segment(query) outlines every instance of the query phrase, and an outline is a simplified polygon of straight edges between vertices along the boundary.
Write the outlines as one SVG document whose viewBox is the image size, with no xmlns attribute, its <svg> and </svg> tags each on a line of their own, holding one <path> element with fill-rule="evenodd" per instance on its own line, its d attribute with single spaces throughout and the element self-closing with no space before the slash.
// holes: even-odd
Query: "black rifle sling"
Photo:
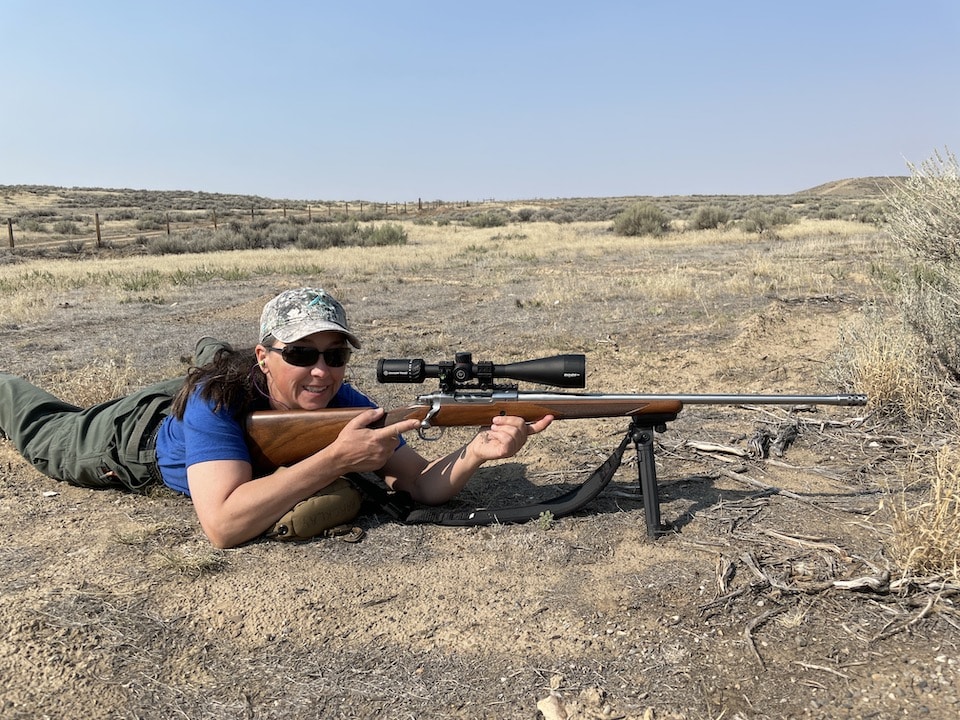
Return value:
<svg viewBox="0 0 960 720">
<path fill-rule="evenodd" d="M 391 493 L 359 474 L 351 473 L 348 477 L 367 497 L 395 519 L 406 524 L 435 524 L 449 526 L 466 526 L 522 522 L 538 518 L 547 511 L 555 518 L 573 513 L 594 499 L 608 484 L 621 464 L 624 452 L 633 439 L 631 431 L 627 433 L 619 446 L 604 463 L 595 470 L 586 481 L 579 486 L 555 498 L 534 504 L 500 509 L 480 508 L 456 510 L 428 507 L 416 507 L 411 499 L 404 493 Z"/>
</svg>

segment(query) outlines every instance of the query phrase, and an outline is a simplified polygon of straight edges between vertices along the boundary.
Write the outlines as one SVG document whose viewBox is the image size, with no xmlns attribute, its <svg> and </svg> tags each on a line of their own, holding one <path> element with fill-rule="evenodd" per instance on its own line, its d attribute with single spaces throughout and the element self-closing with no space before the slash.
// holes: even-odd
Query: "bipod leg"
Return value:
<svg viewBox="0 0 960 720">
<path fill-rule="evenodd" d="M 653 443 L 655 430 L 665 431 L 665 424 L 638 424 L 635 420 L 630 426 L 631 438 L 636 448 L 638 461 L 638 481 L 640 490 L 643 496 L 645 519 L 648 537 L 655 539 L 669 531 L 669 527 L 661 523 L 659 491 L 657 482 Z"/>
</svg>

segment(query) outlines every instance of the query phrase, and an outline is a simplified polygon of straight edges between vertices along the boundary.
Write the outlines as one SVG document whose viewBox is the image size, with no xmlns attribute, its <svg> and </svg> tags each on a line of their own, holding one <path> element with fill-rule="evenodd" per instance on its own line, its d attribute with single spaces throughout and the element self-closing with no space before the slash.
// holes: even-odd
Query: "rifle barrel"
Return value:
<svg viewBox="0 0 960 720">
<path fill-rule="evenodd" d="M 678 400 L 685 404 L 734 405 L 766 404 L 773 405 L 815 404 L 846 406 L 863 406 L 867 404 L 867 396 L 863 394 L 805 395 L 726 394 L 690 394 L 642 395 L 633 396 L 639 399 L 667 399 Z"/>
<path fill-rule="evenodd" d="M 732 405 L 813 405 L 862 406 L 867 405 L 868 397 L 864 394 L 806 395 L 778 394 L 628 394 L 524 392 L 514 393 L 481 393 L 459 392 L 450 397 L 442 394 L 421 395 L 418 400 L 427 404 L 435 399 L 464 403 L 475 402 L 481 403 L 499 400 L 520 399 L 530 402 L 545 402 L 571 400 L 584 400 L 618 402 L 644 402 L 677 401 L 685 404 Z"/>
</svg>

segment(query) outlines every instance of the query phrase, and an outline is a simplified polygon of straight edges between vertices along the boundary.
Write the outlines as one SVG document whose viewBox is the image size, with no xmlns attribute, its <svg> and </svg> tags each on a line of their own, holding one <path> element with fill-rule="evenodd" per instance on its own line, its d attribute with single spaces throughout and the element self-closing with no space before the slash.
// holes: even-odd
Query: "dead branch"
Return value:
<svg viewBox="0 0 960 720">
<path fill-rule="evenodd" d="M 744 637 L 748 644 L 755 658 L 762 669 L 766 669 L 765 664 L 756 647 L 752 634 L 755 629 L 771 618 L 787 610 L 789 606 L 783 605 L 771 609 L 765 612 L 748 622 L 744 629 Z"/>
<path fill-rule="evenodd" d="M 832 668 L 825 666 L 807 663 L 799 661 L 794 661 L 793 664 L 809 669 L 824 671 L 845 679 L 850 679 L 850 676 Z"/>
<path fill-rule="evenodd" d="M 718 472 L 724 476 L 750 486 L 756 487 L 771 493 L 781 495 L 798 501 L 808 505 L 822 512 L 830 514 L 836 514 L 840 511 L 822 505 L 815 501 L 793 492 L 779 487 L 760 482 L 741 473 L 721 468 Z"/>
<path fill-rule="evenodd" d="M 887 639 L 908 629 L 930 615 L 940 599 L 939 594 L 930 597 L 922 609 L 915 616 L 905 623 L 904 623 L 893 628 L 895 621 L 890 621 L 883 631 L 871 639 L 871 642 L 876 642 Z"/>
</svg>

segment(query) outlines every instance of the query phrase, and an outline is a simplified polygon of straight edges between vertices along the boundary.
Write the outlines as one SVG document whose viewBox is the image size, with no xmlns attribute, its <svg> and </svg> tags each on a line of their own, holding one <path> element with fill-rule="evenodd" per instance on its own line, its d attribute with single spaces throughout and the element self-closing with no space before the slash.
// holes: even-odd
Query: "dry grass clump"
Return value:
<svg viewBox="0 0 960 720">
<path fill-rule="evenodd" d="M 952 582 L 960 582 L 960 451 L 954 446 L 944 446 L 937 454 L 929 488 L 919 503 L 907 499 L 907 493 L 903 494 L 899 502 L 894 504 L 894 518 L 895 540 L 892 546 L 895 561 L 906 576 L 936 576 Z"/>
<path fill-rule="evenodd" d="M 945 434 L 951 442 L 937 453 L 928 490 L 918 502 L 905 488 L 893 503 L 895 518 L 891 550 L 905 575 L 937 575 L 957 579 L 960 554 L 960 507 L 956 504 L 960 480 L 960 455 L 953 447 L 960 422 L 960 414 L 949 400 L 950 384 L 960 376 L 957 340 L 960 335 L 957 295 L 960 275 L 960 176 L 955 156 L 938 154 L 918 167 L 911 166 L 912 177 L 888 198 L 887 226 L 894 252 L 885 260 L 898 280 L 894 297 L 897 318 L 884 318 L 875 312 L 866 316 L 858 327 L 848 329 L 838 365 L 839 371 L 870 396 L 872 406 L 880 416 L 906 422 L 928 435 L 934 430 Z M 921 460 L 927 450 L 917 449 Z"/>
<path fill-rule="evenodd" d="M 840 348 L 834 361 L 832 372 L 838 385 L 868 394 L 871 408 L 883 418 L 908 422 L 922 428 L 938 425 L 946 429 L 955 429 L 959 416 L 948 400 L 947 387 L 941 372 L 937 372 L 926 345 L 900 322 L 882 317 L 878 312 L 869 312 L 856 321 L 841 329 Z"/>
<path fill-rule="evenodd" d="M 953 154 L 948 151 L 935 155 L 918 166 L 911 166 L 911 177 L 889 198 L 888 225 L 894 240 L 902 250 L 903 258 L 898 265 L 901 269 L 901 307 L 905 316 L 951 373 L 960 378 L 960 276 L 960 165 Z"/>
<path fill-rule="evenodd" d="M 143 374 L 144 368 L 137 368 L 132 361 L 124 358 L 111 358 L 102 354 L 97 363 L 71 370 L 61 370 L 43 380 L 44 387 L 56 388 L 56 393 L 59 398 L 80 407 L 87 407 L 104 401 L 123 396 L 148 384 Z"/>
<path fill-rule="evenodd" d="M 226 564 L 226 557 L 223 551 L 212 548 L 209 544 L 204 542 L 201 546 L 180 546 L 176 548 L 164 548 L 159 550 L 156 557 L 160 566 L 184 575 L 195 577 L 216 572 L 224 568 Z"/>
</svg>

